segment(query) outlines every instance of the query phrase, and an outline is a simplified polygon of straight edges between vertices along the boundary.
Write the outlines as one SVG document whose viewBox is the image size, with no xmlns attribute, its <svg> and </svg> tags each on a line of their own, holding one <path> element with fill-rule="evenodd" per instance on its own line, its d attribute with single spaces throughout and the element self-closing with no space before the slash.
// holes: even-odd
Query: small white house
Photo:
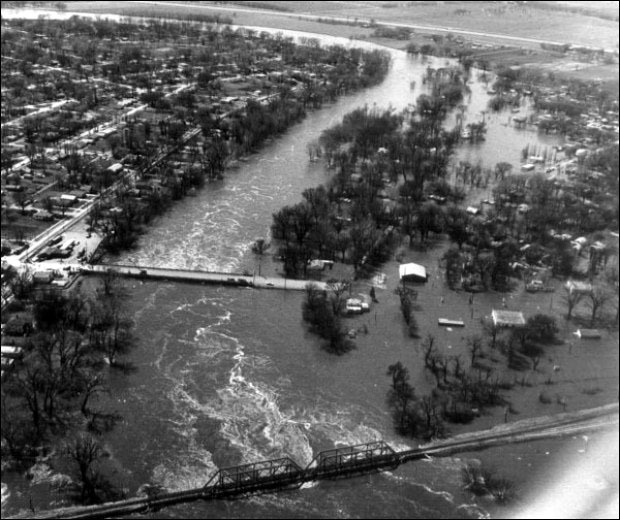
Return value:
<svg viewBox="0 0 620 520">
<path fill-rule="evenodd" d="M 526 323 L 524 316 L 522 312 L 501 310 L 492 310 L 492 320 L 495 328 L 514 327 L 520 327 L 525 325 Z"/>
<path fill-rule="evenodd" d="M 120 163 L 115 163 L 111 165 L 106 169 L 110 172 L 116 174 L 116 173 L 120 173 L 123 169 L 123 165 Z"/>
<path fill-rule="evenodd" d="M 574 293 L 589 294 L 592 290 L 592 286 L 590 283 L 577 281 L 573 280 L 566 281 L 565 287 L 570 294 Z"/>
<path fill-rule="evenodd" d="M 54 273 L 51 271 L 38 271 L 33 274 L 33 279 L 35 283 L 47 284 L 51 282 L 52 281 L 54 277 Z"/>
<path fill-rule="evenodd" d="M 22 357 L 22 348 L 15 346 L 3 346 L 5 345 L 1 346 L 1 356 L 4 358 L 18 358 Z"/>
<path fill-rule="evenodd" d="M 68 194 L 63 194 L 60 196 L 60 200 L 63 205 L 70 205 L 76 202 L 77 198 L 77 196 Z"/>
</svg>

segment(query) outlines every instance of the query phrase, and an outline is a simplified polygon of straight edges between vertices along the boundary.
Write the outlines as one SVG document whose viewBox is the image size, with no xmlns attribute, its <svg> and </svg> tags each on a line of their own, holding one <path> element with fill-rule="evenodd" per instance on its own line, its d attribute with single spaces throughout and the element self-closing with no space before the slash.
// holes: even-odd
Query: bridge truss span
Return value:
<svg viewBox="0 0 620 520">
<path fill-rule="evenodd" d="M 204 487 L 205 495 L 214 498 L 222 498 L 233 495 L 265 492 L 275 489 L 283 489 L 299 487 L 304 481 L 304 470 L 289 457 L 263 461 L 220 469 L 218 472 L 214 474 Z"/>
<path fill-rule="evenodd" d="M 388 469 L 394 469 L 401 463 L 398 454 L 383 440 L 369 443 L 326 450 L 319 453 L 306 469 L 308 475 L 315 479 L 323 479 L 344 478 L 354 474 L 376 472 Z"/>
</svg>

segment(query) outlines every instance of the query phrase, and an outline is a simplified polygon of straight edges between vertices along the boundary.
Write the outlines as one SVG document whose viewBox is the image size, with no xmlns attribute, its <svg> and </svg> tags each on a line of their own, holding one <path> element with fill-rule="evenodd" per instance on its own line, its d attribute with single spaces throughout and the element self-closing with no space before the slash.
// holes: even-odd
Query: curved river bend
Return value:
<svg viewBox="0 0 620 520">
<path fill-rule="evenodd" d="M 384 402 L 388 384 L 385 374 L 388 365 L 400 360 L 411 366 L 417 359 L 407 338 L 388 344 L 384 339 L 386 331 L 402 325 L 397 313 L 371 328 L 369 336 L 349 355 L 334 358 L 322 352 L 301 325 L 301 294 L 164 283 L 147 283 L 134 286 L 133 308 L 139 345 L 131 356 L 139 371 L 129 376 L 113 376 L 111 387 L 112 404 L 125 418 L 109 438 L 110 449 L 130 477 L 124 484 L 132 494 L 144 482 L 177 489 L 202 485 L 218 467 L 286 456 L 306 465 L 319 450 L 385 438 L 395 448 L 404 447 L 403 440 L 394 435 Z M 272 213 L 285 205 L 299 202 L 303 189 L 316 186 L 327 178 L 321 163 L 308 163 L 306 144 L 353 109 L 365 105 L 402 110 L 420 95 L 421 77 L 426 67 L 444 65 L 445 59 L 415 60 L 398 51 L 390 51 L 394 62 L 383 84 L 341 99 L 315 112 L 226 175 L 225 181 L 211 185 L 174 206 L 141 239 L 137 249 L 118 258 L 120 263 L 227 271 L 253 270 L 255 261 L 249 249 L 255 238 L 268 235 Z M 157 517 L 201 518 L 206 517 L 401 517 L 416 518 L 480 516 L 485 512 L 464 503 L 469 497 L 460 490 L 460 462 L 453 458 L 404 466 L 395 472 L 312 486 L 302 490 L 235 501 L 185 505 L 158 512 Z M 508 114 L 487 116 L 488 138 L 474 150 L 467 146 L 458 151 L 457 157 L 490 166 L 503 159 L 518 166 L 521 148 L 537 141 L 537 135 L 507 127 Z M 472 81 L 472 96 L 466 114 L 467 121 L 479 121 L 488 99 L 485 85 Z M 324 42 L 351 44 L 348 40 L 312 35 Z M 15 507 L 28 507 L 16 496 Z"/>
</svg>

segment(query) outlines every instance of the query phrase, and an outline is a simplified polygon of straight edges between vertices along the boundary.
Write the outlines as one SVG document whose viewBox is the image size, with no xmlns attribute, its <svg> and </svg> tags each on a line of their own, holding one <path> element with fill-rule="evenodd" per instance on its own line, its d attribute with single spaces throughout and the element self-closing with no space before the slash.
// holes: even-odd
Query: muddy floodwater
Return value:
<svg viewBox="0 0 620 520">
<path fill-rule="evenodd" d="M 322 352 L 315 338 L 307 334 L 301 320 L 302 293 L 134 281 L 132 304 L 139 344 L 130 358 L 139 370 L 130 376 L 112 375 L 111 404 L 125 419 L 107 439 L 108 448 L 129 477 L 123 483 L 131 495 L 143 484 L 156 484 L 172 490 L 201 486 L 220 467 L 287 456 L 304 466 L 321 450 L 382 439 L 398 450 L 415 444 L 394 434 L 385 403 L 388 365 L 400 360 L 409 367 L 416 392 L 426 393 L 431 382 L 422 367 L 419 342 L 407 338 L 393 290 L 397 281 L 397 262 L 390 262 L 381 269 L 387 276 L 386 286 L 377 290 L 378 303 L 369 314 L 349 320 L 352 327 L 367 326 L 369 334 L 358 336 L 357 349 L 339 358 Z M 443 66 L 445 59 L 415 59 L 400 51 L 390 51 L 394 60 L 383 84 L 346 97 L 309 114 L 307 118 L 226 174 L 226 180 L 210 185 L 171 208 L 141 239 L 136 250 L 123 254 L 115 261 L 140 265 L 238 272 L 256 269 L 256 259 L 249 249 L 254 239 L 268 235 L 273 213 L 285 205 L 300 202 L 302 190 L 324 183 L 328 174 L 321 163 L 309 163 L 305 146 L 325 129 L 339 122 L 346 113 L 364 105 L 400 110 L 413 103 L 423 91 L 422 76 L 427 66 Z M 485 517 L 489 505 L 474 504 L 472 496 L 462 488 L 459 457 L 408 464 L 394 472 L 308 486 L 296 491 L 230 501 L 182 505 L 152 514 L 158 518 L 253 517 L 293 518 L 402 517 L 414 518 Z M 445 246 L 440 244 L 424 252 L 407 250 L 407 259 L 427 265 L 432 279 L 419 293 L 421 335 L 432 332 L 444 350 L 465 353 L 461 338 L 479 329 L 479 318 L 503 297 L 497 294 L 477 295 L 473 307 L 465 294 L 449 293 L 437 264 Z M 560 139 L 513 128 L 509 123 L 511 113 L 485 114 L 489 88 L 473 72 L 465 122 L 487 121 L 487 139 L 478 145 L 462 144 L 454 158 L 491 167 L 504 160 L 519 168 L 522 148 L 529 144 L 552 147 Z M 8 498 L 2 513 L 28 507 L 29 494 L 44 502 L 47 483 L 32 486 L 8 475 Z M 437 317 L 466 320 L 466 329 L 449 331 L 437 328 Z M 551 306 L 549 294 L 527 304 Z M 495 419 L 482 417 L 480 427 L 490 426 Z M 514 306 L 522 296 L 507 297 Z M 357 290 L 367 292 L 370 287 L 360 284 Z M 320 37 L 325 44 L 335 39 Z"/>
</svg>

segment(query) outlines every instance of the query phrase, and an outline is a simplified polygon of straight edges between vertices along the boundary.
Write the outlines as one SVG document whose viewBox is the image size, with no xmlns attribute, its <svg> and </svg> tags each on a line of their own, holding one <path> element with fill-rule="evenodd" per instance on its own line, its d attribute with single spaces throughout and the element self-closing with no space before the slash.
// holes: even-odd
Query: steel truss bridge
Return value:
<svg viewBox="0 0 620 520">
<path fill-rule="evenodd" d="M 28 512 L 12 518 L 81 518 L 94 519 L 115 517 L 153 511 L 176 504 L 198 500 L 228 499 L 255 494 L 297 489 L 305 482 L 346 478 L 395 469 L 401 464 L 425 458 L 447 456 L 455 453 L 473 451 L 504 444 L 537 440 L 595 430 L 618 429 L 618 403 L 596 408 L 519 421 L 489 430 L 469 434 L 429 445 L 424 447 L 397 452 L 383 441 L 331 449 L 320 452 L 304 469 L 288 457 L 269 460 L 219 469 L 202 487 L 183 491 L 163 493 L 92 506 L 66 508 L 36 513 Z"/>
</svg>

